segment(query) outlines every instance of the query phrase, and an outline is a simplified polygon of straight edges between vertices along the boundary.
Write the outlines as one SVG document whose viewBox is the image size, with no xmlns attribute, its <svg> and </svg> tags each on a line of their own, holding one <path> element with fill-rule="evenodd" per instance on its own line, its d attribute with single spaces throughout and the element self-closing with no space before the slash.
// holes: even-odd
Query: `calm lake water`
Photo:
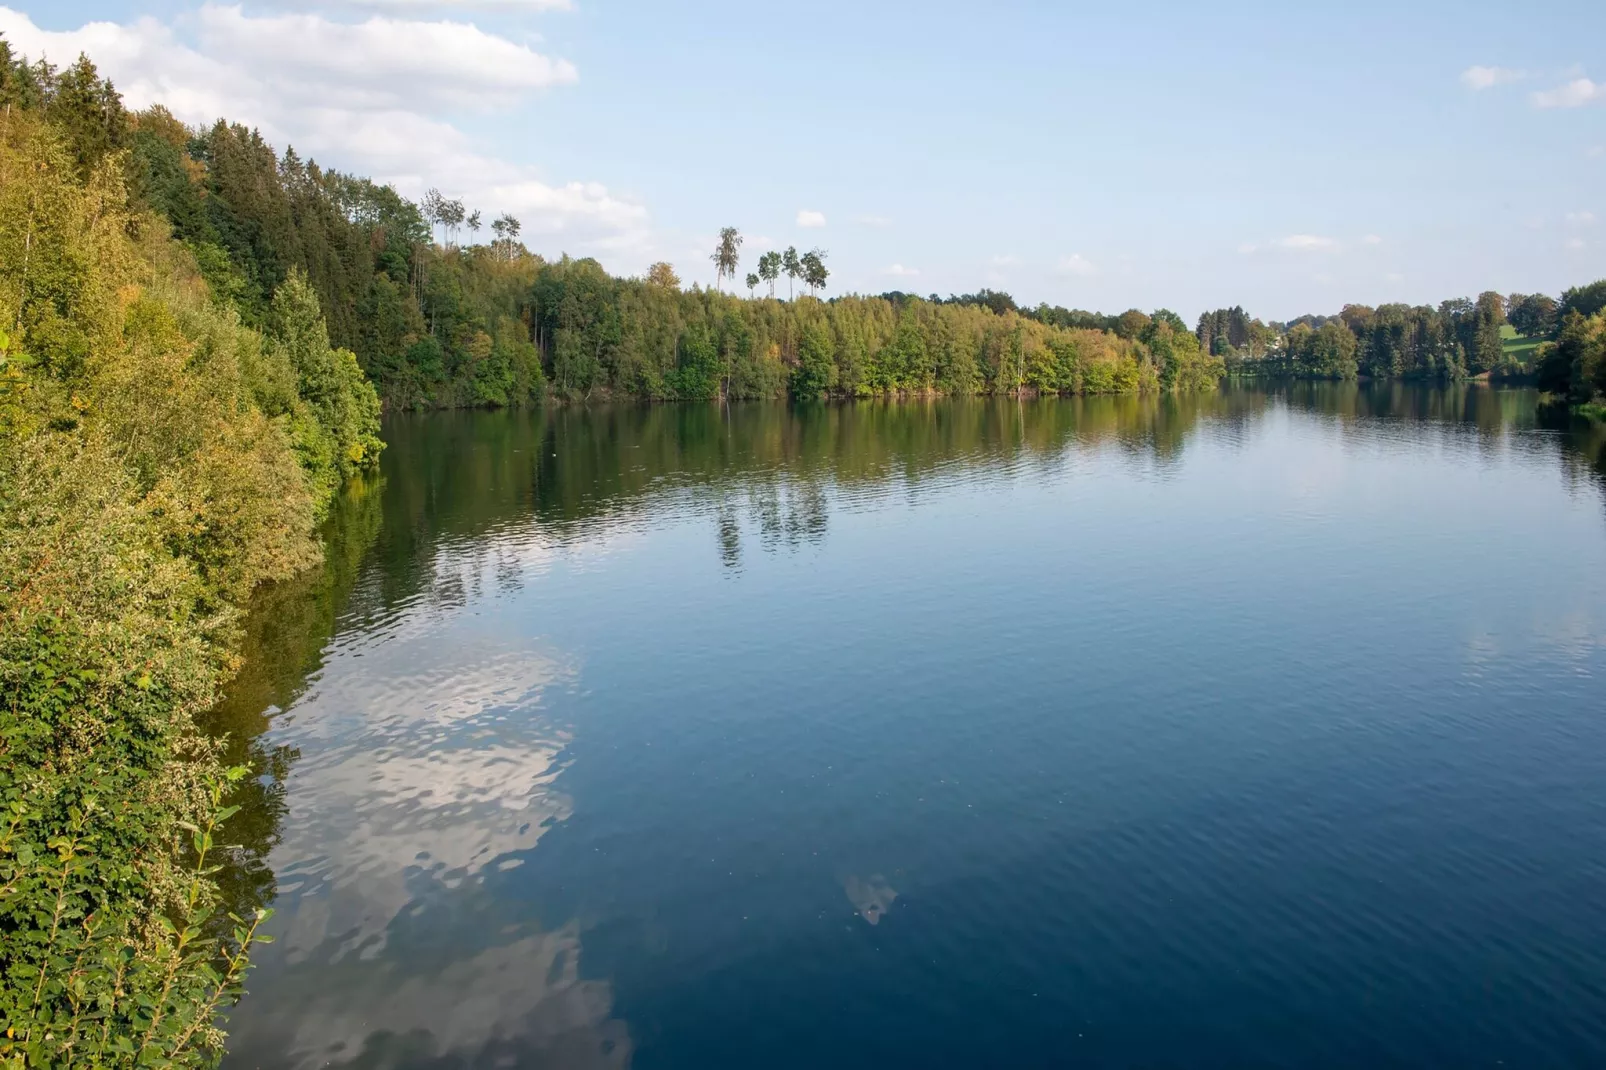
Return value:
<svg viewBox="0 0 1606 1070">
<path fill-rule="evenodd" d="M 233 832 L 249 848 L 227 875 L 239 902 L 272 897 L 278 914 L 231 1027 L 231 1067 L 491 1067 L 1606 1066 L 1606 443 L 1599 432 L 1545 430 L 1521 390 L 1238 386 L 1208 397 L 787 406 L 625 407 L 404 417 L 389 422 L 382 475 L 338 503 L 326 568 L 258 599 L 244 672 L 215 720 L 265 771 Z"/>
</svg>

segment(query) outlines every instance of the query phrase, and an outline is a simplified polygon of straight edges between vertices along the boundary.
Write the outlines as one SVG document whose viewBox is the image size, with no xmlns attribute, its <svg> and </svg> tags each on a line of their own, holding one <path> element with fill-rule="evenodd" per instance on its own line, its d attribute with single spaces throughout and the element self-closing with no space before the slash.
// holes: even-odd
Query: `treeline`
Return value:
<svg viewBox="0 0 1606 1070">
<path fill-rule="evenodd" d="M 108 154 L 122 154 L 135 197 L 168 219 L 175 237 L 192 253 L 214 296 L 251 326 L 265 326 L 274 294 L 294 270 L 304 273 L 325 312 L 332 344 L 350 350 L 390 408 L 524 405 L 555 397 L 730 398 L 825 394 L 855 396 L 913 393 L 1104 392 L 1204 385 L 1223 371 L 1325 378 L 1535 378 L 1549 356 L 1544 382 L 1559 395 L 1594 398 L 1592 344 L 1575 328 L 1563 357 L 1555 354 L 1568 313 L 1594 316 L 1586 288 L 1563 296 L 1486 294 L 1429 306 L 1346 306 L 1339 314 L 1265 323 L 1236 307 L 1205 313 L 1191 333 L 1168 311 L 1111 314 L 1047 305 L 1021 307 L 1004 291 L 776 301 L 776 280 L 804 284 L 811 299 L 828 282 L 824 250 L 764 252 L 746 278 L 749 301 L 681 285 L 672 265 L 655 263 L 643 280 L 609 278 L 592 261 L 546 260 L 524 248 L 519 221 L 504 212 L 490 224 L 490 243 L 458 245 L 465 231 L 476 241 L 483 213 L 432 189 L 419 206 L 368 180 L 322 169 L 287 149 L 281 157 L 253 131 L 220 121 L 204 131 L 188 129 L 159 108 L 131 115 L 86 59 L 63 72 L 8 60 L 3 99 L 49 109 L 82 173 Z M 720 282 L 739 278 L 741 236 L 724 227 L 712 256 Z M 1508 325 L 1523 337 L 1551 342 L 1549 347 L 1510 348 L 1501 330 Z M 750 299 L 767 282 L 769 298 Z"/>
<path fill-rule="evenodd" d="M 1503 297 L 1488 291 L 1475 300 L 1443 301 L 1437 308 L 1396 304 L 1377 307 L 1346 305 L 1338 315 L 1319 322 L 1296 321 L 1290 325 L 1275 360 L 1282 372 L 1316 378 L 1353 378 L 1360 374 L 1378 378 L 1462 378 L 1489 373 L 1506 374 L 1521 373 L 1521 364 L 1506 359 L 1501 327 L 1506 323 Z"/>
<path fill-rule="evenodd" d="M 1457 379 L 1485 376 L 1495 379 L 1534 380 L 1541 389 L 1575 404 L 1591 404 L 1606 388 L 1601 338 L 1606 337 L 1606 280 L 1567 290 L 1559 300 L 1546 295 L 1483 293 L 1476 299 L 1446 300 L 1436 307 L 1393 304 L 1379 306 L 1347 305 L 1335 316 L 1302 316 L 1284 325 L 1249 319 L 1240 307 L 1203 314 L 1195 331 L 1203 348 L 1223 358 L 1229 370 L 1312 378 Z M 1512 341 L 1535 343 L 1511 346 Z"/>
<path fill-rule="evenodd" d="M 154 210 L 153 174 L 153 128 L 170 147 L 173 131 L 124 114 L 116 93 L 85 60 L 64 72 L 20 62 L 0 40 L 0 1065 L 207 1065 L 221 1050 L 219 1015 L 237 995 L 261 913 L 229 913 L 216 881 L 234 790 L 252 771 L 225 767 L 220 750 L 195 724 L 234 667 L 241 604 L 259 583 L 291 576 L 319 560 L 315 530 L 343 479 L 372 466 L 378 453 L 379 398 L 350 351 L 332 346 L 307 260 L 286 259 L 278 276 L 252 276 L 221 250 L 260 239 L 253 231 L 223 229 L 202 197 L 194 225 L 217 242 L 173 242 L 171 216 Z M 351 270 L 336 256 L 320 277 Z M 187 169 L 189 153 L 159 157 Z"/>
<path fill-rule="evenodd" d="M 1049 308 L 1023 311 L 993 300 L 813 299 L 830 278 L 822 249 L 761 254 L 748 289 L 768 282 L 771 298 L 746 301 L 695 287 L 683 293 L 671 265 L 655 264 L 645 280 L 610 278 L 592 261 L 545 261 L 518 242 L 519 221 L 504 213 L 493 224 L 490 245 L 457 245 L 464 229 L 477 234 L 482 213 L 432 190 L 420 208 L 385 187 L 304 161 L 291 149 L 280 156 L 253 131 L 220 121 L 205 131 L 186 128 L 160 107 L 130 115 L 86 59 L 65 72 L 13 63 L 8 85 L 50 111 L 82 169 L 114 155 L 125 161 L 134 196 L 169 220 L 173 236 L 192 253 L 215 298 L 252 327 L 267 324 L 275 292 L 298 270 L 319 298 L 332 344 L 350 350 L 391 408 L 528 404 L 547 396 L 677 398 L 1004 392 L 1103 392 L 1210 385 L 1221 371 L 1174 316 L 1133 313 L 1113 319 Z M 726 227 L 713 257 L 720 280 L 737 278 L 741 235 Z M 774 300 L 774 284 L 781 277 L 806 285 L 809 300 Z"/>
<path fill-rule="evenodd" d="M 984 288 L 976 292 L 942 297 L 934 293 L 925 298 L 897 291 L 884 292 L 881 297 L 899 306 L 910 301 L 922 300 L 935 305 L 952 305 L 985 308 L 999 315 L 1016 314 L 1046 325 L 1109 332 L 1129 341 L 1138 339 L 1152 320 L 1159 319 L 1172 323 L 1181 323 L 1180 317 L 1163 308 L 1149 315 L 1135 308 L 1113 315 L 1041 303 L 1035 306 L 1020 306 L 1009 292 Z M 1221 356 L 1220 352 L 1210 351 L 1210 355 Z"/>
<path fill-rule="evenodd" d="M 1174 316 L 1153 318 L 1131 339 L 1092 329 L 1056 327 L 1012 312 L 1001 314 L 977 306 L 867 297 L 789 301 L 740 299 L 709 290 L 682 291 L 670 286 L 610 276 L 594 261 L 565 259 L 536 268 L 528 307 L 536 343 L 549 362 L 551 387 L 561 397 L 588 397 L 606 394 L 660 399 L 739 398 L 999 393 L 1112 393 L 1162 387 L 1189 389 L 1216 384 L 1222 365 L 1201 352 L 1190 331 Z"/>
<path fill-rule="evenodd" d="M 352 349 L 388 404 L 394 408 L 520 405 L 554 394 L 561 398 L 627 397 L 678 399 L 1035 391 L 1088 393 L 1209 385 L 1222 374 L 1175 317 L 1130 313 L 1119 323 L 973 303 L 867 299 L 747 300 L 695 287 L 684 292 L 670 264 L 655 264 L 644 280 L 611 277 L 593 260 L 543 260 L 515 240 L 519 221 L 504 214 L 492 245 L 457 246 L 451 239 L 480 215 L 432 191 L 421 210 L 384 187 L 319 168 L 288 151 L 282 160 L 255 133 L 221 123 L 204 132 L 189 132 L 155 109 L 128 120 L 141 191 L 174 222 L 175 234 L 193 249 L 215 286 L 253 323 L 277 279 L 302 268 L 328 311 L 331 338 Z M 829 278 L 823 250 L 762 254 L 749 287 L 785 276 L 816 292 Z M 712 258 L 721 278 L 736 278 L 741 238 L 727 227 Z M 438 225 L 446 244 L 432 241 Z"/>
</svg>

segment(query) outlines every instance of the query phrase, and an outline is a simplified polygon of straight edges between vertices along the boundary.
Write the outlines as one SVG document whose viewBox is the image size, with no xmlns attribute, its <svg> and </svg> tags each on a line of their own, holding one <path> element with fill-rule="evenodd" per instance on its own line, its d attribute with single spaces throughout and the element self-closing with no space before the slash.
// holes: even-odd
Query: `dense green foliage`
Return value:
<svg viewBox="0 0 1606 1070">
<path fill-rule="evenodd" d="M 159 108 L 129 119 L 130 169 L 137 195 L 171 222 L 174 235 L 191 250 L 217 297 L 238 310 L 246 324 L 263 328 L 274 321 L 276 296 L 285 282 L 300 272 L 326 316 L 328 336 L 336 346 L 354 353 L 357 364 L 393 407 L 517 405 L 543 397 L 542 369 L 528 329 L 527 296 L 538 261 L 517 244 L 518 221 L 505 216 L 492 222 L 493 243 L 466 249 L 433 244 L 432 227 L 451 225 L 462 205 L 444 201 L 427 214 L 386 187 L 305 163 L 290 149 L 281 158 L 254 131 L 222 122 L 205 131 L 188 130 Z"/>
<path fill-rule="evenodd" d="M 1239 305 L 1229 309 L 1220 309 L 1202 314 L 1196 330 L 1201 346 L 1212 355 L 1222 357 L 1230 370 L 1243 361 L 1264 359 L 1278 342 L 1278 331 L 1257 319 L 1251 319 Z"/>
<path fill-rule="evenodd" d="M 1286 325 L 1248 321 L 1241 309 L 1221 310 L 1202 316 L 1196 332 L 1203 347 L 1226 358 L 1229 369 L 1319 379 L 1348 379 L 1360 376 L 1384 379 L 1457 379 L 1487 376 L 1493 379 L 1532 380 L 1544 391 L 1586 413 L 1595 411 L 1606 388 L 1606 358 L 1606 280 L 1567 290 L 1559 301 L 1542 294 L 1481 294 L 1476 301 L 1462 299 L 1442 302 L 1438 307 L 1395 305 L 1372 307 L 1348 304 L 1337 316 L 1303 316 Z"/>
<path fill-rule="evenodd" d="M 218 747 L 194 724 L 234 665 L 239 607 L 258 583 L 292 576 L 319 558 L 312 531 L 342 478 L 373 464 L 379 400 L 349 352 L 331 348 L 315 292 L 293 263 L 253 314 L 264 330 L 253 330 L 208 281 L 204 247 L 172 242 L 167 221 L 130 196 L 124 176 L 138 158 L 114 91 L 84 62 L 63 74 L 19 64 L 0 48 L 0 696 L 0 1065 L 187 1065 L 209 1062 L 221 1046 L 216 1017 L 238 992 L 262 910 L 226 909 L 215 880 L 233 790 L 249 771 L 224 767 Z M 231 291 L 250 309 L 248 284 Z"/>
<path fill-rule="evenodd" d="M 1560 304 L 1549 303 L 1550 340 L 1537 349 L 1536 380 L 1539 387 L 1560 401 L 1572 406 L 1575 411 L 1594 420 L 1606 419 L 1606 279 L 1586 286 L 1569 289 L 1563 295 Z"/>
<path fill-rule="evenodd" d="M 1580 407 L 1589 407 L 1606 392 L 1606 312 L 1597 311 L 1587 317 L 1581 311 L 1571 310 L 1566 313 L 1555 341 L 1544 348 L 1538 360 L 1538 384 L 1541 389 Z"/>
<path fill-rule="evenodd" d="M 811 298 L 753 300 L 608 276 L 595 261 L 565 259 L 537 268 L 529 308 L 535 337 L 549 357 L 551 386 L 562 397 L 589 397 L 605 394 L 659 398 L 862 396 L 946 393 L 1112 393 L 1166 385 L 1189 389 L 1215 384 L 1221 373 L 1220 364 L 1201 352 L 1192 334 L 1162 321 L 1131 341 L 1100 330 L 1054 326 L 1009 310 L 1001 314 L 975 305 L 877 297 L 845 297 L 826 302 Z"/>
<path fill-rule="evenodd" d="M 1301 317 L 1287 325 L 1280 339 L 1268 348 L 1252 367 L 1262 371 L 1314 378 L 1344 379 L 1363 375 L 1376 378 L 1462 378 L 1489 373 L 1511 375 L 1523 371 L 1508 361 L 1501 329 L 1506 323 L 1506 298 L 1488 291 L 1474 301 L 1462 299 L 1442 302 L 1438 307 L 1392 304 L 1375 307 L 1347 304 L 1336 317 Z M 1206 334 L 1206 326 L 1202 320 L 1199 333 Z"/>
</svg>

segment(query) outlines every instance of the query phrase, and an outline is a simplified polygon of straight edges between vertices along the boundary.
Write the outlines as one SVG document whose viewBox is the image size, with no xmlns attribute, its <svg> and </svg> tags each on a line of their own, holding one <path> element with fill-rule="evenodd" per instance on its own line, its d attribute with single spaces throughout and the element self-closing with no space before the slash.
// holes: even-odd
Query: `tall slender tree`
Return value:
<svg viewBox="0 0 1606 1070">
<path fill-rule="evenodd" d="M 438 188 L 431 187 L 425 192 L 420 205 L 421 213 L 430 226 L 432 240 L 436 227 L 443 225 L 444 220 L 443 209 L 447 202 Z"/>
<path fill-rule="evenodd" d="M 743 238 L 735 227 L 727 227 L 721 229 L 715 251 L 710 258 L 716 267 L 716 287 L 726 277 L 735 278 L 740 259 L 739 251 Z"/>
<path fill-rule="evenodd" d="M 459 229 L 466 219 L 465 207 L 462 201 L 454 199 L 444 201 L 441 207 L 443 224 L 446 232 L 446 242 L 449 247 L 454 246 Z"/>
<path fill-rule="evenodd" d="M 781 253 L 770 251 L 765 253 L 759 258 L 758 273 L 761 279 L 768 283 L 770 297 L 774 299 L 776 282 L 781 272 Z"/>
<path fill-rule="evenodd" d="M 499 260 L 512 261 L 515 253 L 516 241 L 521 230 L 520 220 L 508 213 L 504 213 L 490 224 L 495 238 L 492 243 Z"/>
<path fill-rule="evenodd" d="M 795 246 L 789 246 L 782 255 L 781 266 L 789 281 L 789 301 L 794 297 L 793 283 L 802 276 L 802 265 Z"/>
<path fill-rule="evenodd" d="M 824 288 L 829 277 L 829 273 L 824 264 L 827 254 L 825 250 L 816 248 L 801 256 L 800 261 L 801 274 L 812 295 Z"/>
</svg>

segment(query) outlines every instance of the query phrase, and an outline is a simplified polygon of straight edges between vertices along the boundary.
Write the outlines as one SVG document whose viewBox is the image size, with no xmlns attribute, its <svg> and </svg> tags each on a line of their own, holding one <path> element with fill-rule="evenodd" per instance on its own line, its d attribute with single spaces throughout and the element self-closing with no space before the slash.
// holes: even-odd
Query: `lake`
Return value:
<svg viewBox="0 0 1606 1070">
<path fill-rule="evenodd" d="M 1239 384 L 1204 397 L 586 408 L 392 417 L 381 473 L 336 503 L 323 569 L 260 594 L 249 617 L 246 665 L 212 722 L 264 772 L 230 831 L 243 847 L 225 875 L 231 900 L 277 907 L 231 1030 L 230 1067 L 493 1067 L 1604 1066 L 1606 1052 L 1606 434 L 1544 425 L 1531 392 L 1473 387 Z"/>
</svg>

